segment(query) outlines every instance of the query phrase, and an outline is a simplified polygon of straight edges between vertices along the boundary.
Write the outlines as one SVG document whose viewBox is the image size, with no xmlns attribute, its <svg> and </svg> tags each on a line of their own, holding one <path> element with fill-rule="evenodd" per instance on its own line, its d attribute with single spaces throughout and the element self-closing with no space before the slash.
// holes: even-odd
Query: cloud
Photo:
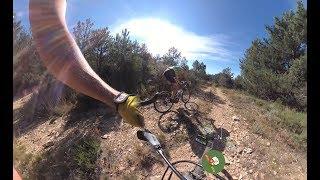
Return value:
<svg viewBox="0 0 320 180">
<path fill-rule="evenodd" d="M 221 61 L 226 61 L 230 60 L 233 56 L 231 52 L 225 47 L 230 45 L 229 39 L 227 36 L 219 34 L 220 35 L 210 35 L 206 36 L 197 34 L 193 32 L 187 30 L 177 25 L 171 23 L 167 21 L 155 18 L 136 18 L 118 24 L 110 27 L 112 34 L 120 33 L 124 28 L 128 29 L 130 33 L 130 37 L 138 41 L 146 44 L 151 53 L 156 54 L 162 55 L 166 53 L 170 47 L 174 47 L 181 51 L 183 56 L 185 56 L 188 60 L 203 59 L 207 59 Z"/>
<path fill-rule="evenodd" d="M 27 14 L 27 12 L 23 11 L 20 11 L 16 12 L 16 17 L 19 17 L 20 18 Z"/>
</svg>

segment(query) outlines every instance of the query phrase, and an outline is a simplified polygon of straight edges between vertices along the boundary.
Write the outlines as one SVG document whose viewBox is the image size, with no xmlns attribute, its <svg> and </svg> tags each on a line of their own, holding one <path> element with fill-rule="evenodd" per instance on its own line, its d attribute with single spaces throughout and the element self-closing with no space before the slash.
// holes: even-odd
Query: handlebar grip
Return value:
<svg viewBox="0 0 320 180">
<path fill-rule="evenodd" d="M 151 132 L 147 130 L 143 131 L 139 130 L 138 129 L 137 134 L 138 139 L 143 140 L 149 142 L 149 143 L 157 148 L 161 147 L 161 145 L 156 136 L 151 133 Z"/>
<path fill-rule="evenodd" d="M 147 141 L 146 137 L 144 136 L 144 132 L 140 130 L 137 131 L 137 136 L 139 140 Z"/>
</svg>

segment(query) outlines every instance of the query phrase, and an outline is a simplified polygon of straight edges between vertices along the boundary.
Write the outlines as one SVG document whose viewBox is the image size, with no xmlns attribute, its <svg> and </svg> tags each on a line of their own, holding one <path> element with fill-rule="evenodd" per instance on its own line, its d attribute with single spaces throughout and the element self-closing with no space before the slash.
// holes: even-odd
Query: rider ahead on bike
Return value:
<svg viewBox="0 0 320 180">
<path fill-rule="evenodd" d="M 178 78 L 176 77 L 175 68 L 174 66 L 172 66 L 168 67 L 164 72 L 163 75 L 165 76 L 166 80 L 170 82 L 171 86 L 171 88 L 172 94 L 171 94 L 174 101 L 177 102 L 178 100 L 178 98 L 174 98 L 179 88 L 180 82 Z"/>
</svg>

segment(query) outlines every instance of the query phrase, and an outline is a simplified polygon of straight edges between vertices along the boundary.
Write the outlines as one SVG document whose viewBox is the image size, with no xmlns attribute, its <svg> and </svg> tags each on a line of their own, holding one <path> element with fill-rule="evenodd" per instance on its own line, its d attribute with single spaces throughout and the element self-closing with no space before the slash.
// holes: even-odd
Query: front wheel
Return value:
<svg viewBox="0 0 320 180">
<path fill-rule="evenodd" d="M 185 103 L 189 102 L 190 98 L 190 92 L 188 88 L 184 88 L 182 94 L 182 101 Z"/>
<path fill-rule="evenodd" d="M 171 101 L 171 96 L 169 92 L 163 92 L 163 94 L 162 92 L 156 100 L 155 99 L 154 106 L 155 110 L 160 113 L 164 113 L 167 112 L 172 108 L 173 104 Z"/>
</svg>

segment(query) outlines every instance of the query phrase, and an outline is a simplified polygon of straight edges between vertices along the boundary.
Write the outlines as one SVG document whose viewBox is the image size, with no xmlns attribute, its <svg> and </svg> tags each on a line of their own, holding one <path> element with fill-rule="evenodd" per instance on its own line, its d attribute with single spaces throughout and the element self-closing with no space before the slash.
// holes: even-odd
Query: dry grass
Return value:
<svg viewBox="0 0 320 180">
<path fill-rule="evenodd" d="M 152 168 L 152 166 L 156 163 L 161 162 L 161 160 L 155 152 L 148 146 L 142 146 L 139 144 L 135 144 L 134 147 L 134 153 L 131 155 L 127 156 L 127 163 L 128 167 L 133 167 L 133 166 L 137 167 L 137 170 L 142 172 L 145 173 L 149 172 Z M 131 176 L 133 174 L 128 174 L 128 176 Z"/>
<path fill-rule="evenodd" d="M 137 175 L 135 174 L 130 173 L 123 175 L 122 179 L 125 180 L 138 180 L 139 179 Z"/>
<path fill-rule="evenodd" d="M 82 175 L 91 175 L 92 171 L 93 173 L 96 166 L 96 162 L 100 154 L 100 142 L 97 140 L 91 137 L 89 138 L 87 138 L 83 139 L 77 143 L 74 147 L 74 151 L 73 158 L 77 165 Z"/>
<path fill-rule="evenodd" d="M 58 116 L 59 117 L 63 116 L 69 112 L 74 106 L 72 103 L 69 103 L 64 101 L 62 102 L 58 105 L 56 106 L 52 109 L 52 113 L 54 116 Z"/>
<path fill-rule="evenodd" d="M 189 141 L 189 137 L 187 133 L 185 132 L 179 132 L 181 133 L 177 133 L 174 138 L 175 139 L 173 139 L 176 145 L 182 145 Z"/>
<path fill-rule="evenodd" d="M 14 140 L 13 145 L 13 159 L 15 167 L 17 168 L 20 174 L 23 178 L 24 179 L 32 179 L 32 171 L 35 166 L 41 159 L 42 158 L 41 155 L 34 154 L 26 152 L 26 147 L 22 144 L 21 144 Z"/>
<path fill-rule="evenodd" d="M 301 149 L 302 148 L 305 152 L 307 145 L 307 114 L 303 112 L 298 112 L 283 105 L 279 102 L 272 102 L 263 100 L 256 98 L 244 93 L 233 90 L 224 89 L 223 91 L 229 96 L 232 103 L 237 113 L 246 119 L 246 121 L 252 124 L 251 131 L 254 133 L 273 140 L 275 133 L 285 130 L 290 138 L 293 142 L 292 146 L 297 149 Z"/>
</svg>

